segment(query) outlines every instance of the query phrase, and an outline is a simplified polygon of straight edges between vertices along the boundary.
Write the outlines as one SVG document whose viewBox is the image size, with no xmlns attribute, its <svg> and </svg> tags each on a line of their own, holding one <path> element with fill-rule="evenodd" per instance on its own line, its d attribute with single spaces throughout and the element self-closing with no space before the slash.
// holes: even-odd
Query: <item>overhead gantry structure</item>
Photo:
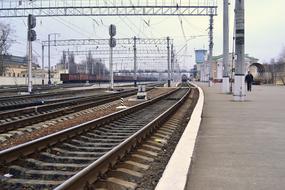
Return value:
<svg viewBox="0 0 285 190">
<path fill-rule="evenodd" d="M 137 78 L 138 63 L 152 63 L 152 65 L 156 65 L 153 63 L 166 63 L 169 73 L 168 71 L 169 79 L 173 74 L 174 62 L 174 58 L 173 39 L 168 38 L 140 38 L 135 37 L 131 38 L 121 38 L 117 39 L 117 45 L 113 51 L 114 55 L 114 59 L 118 62 L 123 62 L 128 64 L 133 63 L 134 81 L 136 86 Z M 48 47 L 48 64 L 50 67 L 50 50 L 51 46 L 60 47 L 65 47 L 64 52 L 67 53 L 77 55 L 88 55 L 89 53 L 92 55 L 101 55 L 97 58 L 102 58 L 102 60 L 110 59 L 109 58 L 110 51 L 109 46 L 109 39 L 68 39 L 64 40 L 50 40 L 42 42 L 42 57 L 44 57 L 44 51 L 45 47 Z M 68 49 L 77 46 L 84 46 L 89 48 L 87 51 L 77 50 Z M 42 64 L 44 67 L 44 59 L 42 59 Z"/>
<path fill-rule="evenodd" d="M 179 16 L 204 16 L 217 15 L 217 8 L 215 0 L 204 2 L 199 0 L 194 3 L 190 0 L 178 3 L 172 1 L 162 0 L 154 0 L 156 1 L 145 0 L 137 1 L 130 5 L 131 2 L 127 1 L 127 2 L 116 0 L 114 1 L 102 0 L 41 0 L 2 0 L 0 3 L 0 17 L 27 17 L 30 13 L 38 17 L 57 16 Z"/>
<path fill-rule="evenodd" d="M 209 16 L 212 18 L 217 15 L 217 0 L 206 0 L 208 1 L 200 0 L 187 0 L 178 2 L 171 0 L 146 0 L 134 1 L 112 0 L 2 0 L 0 3 L 0 18 L 9 18 L 26 17 L 31 14 L 37 17 L 66 16 Z M 169 63 L 171 58 L 173 59 L 169 52 L 170 52 L 171 47 L 168 42 L 168 56 L 167 58 Z M 210 45 L 209 52 L 212 52 L 213 45 Z M 213 44 L 212 39 L 210 36 L 210 44 Z M 211 53 L 208 60 L 211 62 Z M 104 41 L 97 41 L 101 43 L 107 43 Z M 91 43 L 87 39 L 85 43 Z M 213 22 L 210 23 L 212 29 Z M 67 42 L 71 44 L 71 41 Z M 170 76 L 169 81 L 170 83 Z"/>
</svg>

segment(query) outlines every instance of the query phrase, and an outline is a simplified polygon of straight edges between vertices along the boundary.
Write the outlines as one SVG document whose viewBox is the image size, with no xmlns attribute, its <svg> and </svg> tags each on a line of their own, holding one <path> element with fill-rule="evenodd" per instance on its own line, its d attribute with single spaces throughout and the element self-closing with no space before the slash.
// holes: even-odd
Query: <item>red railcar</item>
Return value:
<svg viewBox="0 0 285 190">
<path fill-rule="evenodd" d="M 106 82 L 110 81 L 109 76 L 102 76 L 94 75 L 82 74 L 76 73 L 78 74 L 61 74 L 60 76 L 60 80 L 64 83 L 85 83 L 86 81 L 93 82 Z M 133 76 L 127 75 L 129 76 L 115 75 L 114 76 L 114 81 L 117 82 L 133 82 L 134 80 Z M 137 80 L 140 81 L 157 81 L 157 79 L 152 77 L 138 77 Z"/>
</svg>

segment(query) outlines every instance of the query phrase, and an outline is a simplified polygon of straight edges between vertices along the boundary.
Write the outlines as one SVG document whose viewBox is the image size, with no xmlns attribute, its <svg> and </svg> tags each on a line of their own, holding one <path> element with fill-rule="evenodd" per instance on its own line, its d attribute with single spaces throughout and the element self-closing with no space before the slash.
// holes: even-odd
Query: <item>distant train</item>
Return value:
<svg viewBox="0 0 285 190">
<path fill-rule="evenodd" d="M 188 80 L 188 78 L 186 74 L 183 74 L 181 78 L 182 83 L 183 82 L 187 82 Z"/>
<path fill-rule="evenodd" d="M 64 83 L 85 83 L 86 81 L 93 82 L 107 82 L 109 81 L 109 77 L 107 76 L 100 76 L 96 75 L 82 74 L 78 73 L 76 74 L 61 74 L 60 76 L 60 80 Z M 130 82 L 134 81 L 133 76 L 126 76 L 114 75 L 114 81 L 117 82 Z M 157 81 L 158 79 L 154 77 L 139 77 L 138 75 L 137 80 L 139 82 L 144 82 L 153 81 Z"/>
</svg>

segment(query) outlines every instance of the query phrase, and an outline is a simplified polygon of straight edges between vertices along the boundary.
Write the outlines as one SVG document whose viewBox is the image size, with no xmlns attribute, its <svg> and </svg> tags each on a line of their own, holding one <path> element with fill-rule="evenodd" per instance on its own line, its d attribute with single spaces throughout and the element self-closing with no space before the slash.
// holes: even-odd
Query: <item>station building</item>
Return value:
<svg viewBox="0 0 285 190">
<path fill-rule="evenodd" d="M 10 55 L 0 55 L 0 65 L 3 69 L 2 76 L 7 77 L 26 77 L 27 75 L 28 65 L 28 61 L 27 57 L 23 57 Z M 32 63 L 32 70 L 38 70 L 40 69 L 39 65 Z"/>
<path fill-rule="evenodd" d="M 195 67 L 197 71 L 196 79 L 197 79 L 203 82 L 207 82 L 209 79 L 209 62 L 207 59 L 207 50 L 195 50 L 196 58 L 196 63 Z M 213 56 L 211 66 L 211 70 L 214 82 L 222 82 L 223 76 L 223 55 L 219 55 L 217 56 Z M 262 67 L 260 63 L 258 63 L 259 59 L 252 57 L 247 54 L 245 56 L 245 60 L 246 68 L 245 73 L 247 73 L 247 71 L 251 71 L 254 77 L 258 77 L 259 76 L 261 71 L 260 67 Z M 235 73 L 235 58 L 233 54 L 229 52 L 228 69 L 228 76 L 232 79 Z M 263 71 L 264 73 L 264 68 Z"/>
</svg>

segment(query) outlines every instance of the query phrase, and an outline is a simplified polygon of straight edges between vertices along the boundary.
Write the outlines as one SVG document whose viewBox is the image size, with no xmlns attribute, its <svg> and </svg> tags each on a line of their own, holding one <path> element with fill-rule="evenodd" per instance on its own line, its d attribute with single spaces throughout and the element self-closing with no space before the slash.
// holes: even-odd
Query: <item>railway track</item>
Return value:
<svg viewBox="0 0 285 190">
<path fill-rule="evenodd" d="M 16 109 L 24 108 L 33 106 L 37 106 L 60 102 L 65 101 L 79 99 L 83 97 L 84 96 L 94 96 L 94 92 L 99 95 L 105 94 L 104 89 L 99 90 L 97 89 L 85 89 L 83 90 L 68 90 L 53 92 L 48 92 L 39 94 L 27 95 L 17 95 L 5 97 L 0 97 L 0 110 L 2 111 Z M 147 87 L 150 88 L 161 85 L 163 84 L 156 83 L 154 84 L 148 84 Z"/>
<path fill-rule="evenodd" d="M 198 95 L 198 90 L 193 89 L 183 105 L 177 109 L 175 113 L 168 118 L 166 122 L 156 128 L 156 129 L 151 135 L 144 139 L 142 143 L 140 144 L 129 153 L 125 155 L 123 159 L 109 170 L 104 176 L 94 183 L 91 187 L 97 190 L 121 190 L 126 189 L 130 190 L 141 189 L 146 189 L 150 190 L 155 188 L 176 146 L 188 123 L 197 101 Z"/>
<path fill-rule="evenodd" d="M 17 129 L 25 126 L 30 125 L 51 119 L 64 115 L 77 112 L 86 109 L 90 108 L 112 101 L 116 100 L 122 97 L 125 97 L 136 94 L 136 90 L 130 90 L 118 93 L 97 96 L 93 96 L 81 98 L 77 98 L 57 103 L 26 108 L 22 109 L 3 112 L 0 112 L 0 133 L 5 133 L 9 131 Z"/>
<path fill-rule="evenodd" d="M 157 125 L 168 117 L 185 99 L 189 93 L 189 88 L 180 88 L 152 100 L 95 120 L 56 133 L 0 152 L 1 168 L 1 172 L 0 184 L 3 189 L 51 189 L 57 187 L 60 189 L 82 189 L 86 184 L 95 182 L 101 175 L 107 171 L 110 165 L 114 165 L 121 157 L 151 132 Z"/>
<path fill-rule="evenodd" d="M 54 103 L 69 100 L 82 98 L 82 97 L 84 93 L 87 97 L 88 96 L 94 95 L 95 90 L 93 89 L 87 89 L 89 90 L 78 91 L 72 90 L 56 92 L 52 92 L 40 94 L 28 95 L 19 95 L 7 97 L 0 97 L 0 107 L 1 111 L 16 109 L 24 108 L 32 106 L 37 106 L 45 104 Z"/>
</svg>

